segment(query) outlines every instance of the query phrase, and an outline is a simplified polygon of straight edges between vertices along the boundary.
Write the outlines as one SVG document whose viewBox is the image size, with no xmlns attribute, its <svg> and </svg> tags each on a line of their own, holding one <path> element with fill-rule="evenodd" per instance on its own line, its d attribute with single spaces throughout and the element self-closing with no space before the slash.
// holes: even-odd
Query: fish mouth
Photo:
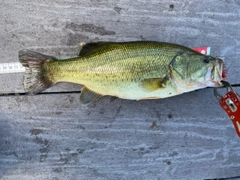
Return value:
<svg viewBox="0 0 240 180">
<path fill-rule="evenodd" d="M 207 85 L 210 87 L 217 87 L 222 86 L 221 80 L 222 80 L 227 77 L 226 76 L 227 73 L 224 67 L 225 67 L 225 66 L 222 60 L 221 59 L 217 59 L 215 63 L 214 63 L 212 67 L 209 67 L 209 68 L 205 76 L 205 80 L 207 81 Z"/>
</svg>

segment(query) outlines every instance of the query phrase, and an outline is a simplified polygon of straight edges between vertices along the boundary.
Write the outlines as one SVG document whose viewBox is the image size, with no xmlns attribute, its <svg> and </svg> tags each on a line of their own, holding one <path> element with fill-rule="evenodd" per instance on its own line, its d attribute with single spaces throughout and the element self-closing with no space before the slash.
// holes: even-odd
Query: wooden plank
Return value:
<svg viewBox="0 0 240 180">
<path fill-rule="evenodd" d="M 212 95 L 212 89 L 203 90 L 168 99 L 143 101 L 130 101 L 104 97 L 97 102 L 88 106 L 80 106 L 78 100 L 79 94 L 25 96 L 15 97 L 1 97 L 1 103 L 5 105 L 0 107 L 1 114 L 0 119 L 0 175 L 1 179 L 94 179 L 98 178 L 107 179 L 195 179 L 239 176 L 240 157 L 239 153 L 240 142 L 229 119 L 217 105 L 217 101 Z"/>
<path fill-rule="evenodd" d="M 0 10 L 3 14 L 0 18 L 0 32 L 1 40 L 0 44 L 1 62 L 14 62 L 18 61 L 18 51 L 22 49 L 30 49 L 55 56 L 60 57 L 69 57 L 76 56 L 79 50 L 78 46 L 79 42 L 100 41 L 119 41 L 150 40 L 163 41 L 181 44 L 191 47 L 203 46 L 207 45 L 212 47 L 212 55 L 224 58 L 229 72 L 228 79 L 231 83 L 239 84 L 238 71 L 240 67 L 238 57 L 239 41 L 240 33 L 238 29 L 239 10 L 237 2 L 233 1 L 221 2 L 213 0 L 207 3 L 203 3 L 199 6 L 199 2 L 195 0 L 190 2 L 186 1 L 177 1 L 172 4 L 165 0 L 160 2 L 155 0 L 150 2 L 144 1 L 136 1 L 129 3 L 129 1 L 121 0 L 112 2 L 106 1 L 65 1 L 41 2 L 34 0 L 28 0 L 23 3 L 17 3 L 13 0 L 1 2 Z M 23 92 L 22 81 L 22 74 L 15 74 L 6 78 L 4 75 L 0 75 L 0 79 L 1 85 L 0 92 Z M 49 91 L 61 91 L 78 90 L 79 86 L 65 85 L 67 86 L 59 86 Z"/>
<path fill-rule="evenodd" d="M 220 108 L 213 94 L 213 90 L 210 88 L 167 99 L 146 101 L 132 101 L 122 100 L 111 97 L 104 97 L 95 103 L 88 106 L 80 106 L 78 101 L 79 95 L 75 93 L 63 94 L 48 94 L 33 96 L 10 96 L 0 97 L 0 179 L 22 179 L 26 180 L 35 179 L 185 179 L 223 178 L 239 176 L 240 157 L 239 152 L 239 140 L 228 117 Z M 221 57 L 225 60 L 228 71 L 228 80 L 232 83 L 239 84 L 239 73 L 240 64 L 238 58 L 239 40 L 239 3 L 235 1 L 222 1 L 212 0 L 205 4 L 196 0 L 189 1 L 185 0 L 169 2 L 168 0 L 136 1 L 119 0 L 115 1 L 76 1 L 72 0 L 50 1 L 26 0 L 22 3 L 14 0 L 0 1 L 0 48 L 1 58 L 0 63 L 9 63 L 18 61 L 18 51 L 22 49 L 30 49 L 43 53 L 63 58 L 76 56 L 79 50 L 78 43 L 82 41 L 119 41 L 150 40 L 163 41 L 181 44 L 191 47 L 212 46 L 212 55 Z M 0 74 L 0 93 L 19 93 L 24 92 L 22 85 L 23 73 Z M 67 84 L 58 84 L 47 92 L 64 92 L 79 91 L 81 85 Z M 238 93 L 240 88 L 235 88 Z"/>
</svg>

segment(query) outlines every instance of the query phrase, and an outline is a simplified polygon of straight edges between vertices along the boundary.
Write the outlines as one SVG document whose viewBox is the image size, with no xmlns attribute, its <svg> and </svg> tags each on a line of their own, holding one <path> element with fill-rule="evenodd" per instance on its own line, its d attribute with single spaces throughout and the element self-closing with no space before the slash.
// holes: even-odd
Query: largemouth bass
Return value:
<svg viewBox="0 0 240 180">
<path fill-rule="evenodd" d="M 180 45 L 162 42 L 100 42 L 98 43 L 90 43 L 83 46 L 78 57 L 61 60 L 54 57 L 45 55 L 28 50 L 23 50 L 19 52 L 19 60 L 26 69 L 24 81 L 24 87 L 26 91 L 31 94 L 36 94 L 57 83 L 62 82 L 67 82 L 76 83 L 84 85 L 80 95 L 80 102 L 86 104 L 101 97 L 106 95 L 115 96 L 120 98 L 133 100 L 152 99 L 165 98 L 207 87 L 217 87 L 222 85 L 220 81 L 223 79 L 223 62 L 221 59 L 201 54 L 187 47 Z"/>
</svg>

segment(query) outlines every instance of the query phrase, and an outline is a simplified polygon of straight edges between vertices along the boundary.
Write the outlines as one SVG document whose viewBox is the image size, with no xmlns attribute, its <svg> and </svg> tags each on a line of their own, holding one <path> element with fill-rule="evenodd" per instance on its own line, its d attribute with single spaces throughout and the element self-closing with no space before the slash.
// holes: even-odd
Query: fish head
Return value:
<svg viewBox="0 0 240 180">
<path fill-rule="evenodd" d="M 215 87 L 222 86 L 221 80 L 223 79 L 225 74 L 226 74 L 223 70 L 223 62 L 221 59 L 193 52 L 194 53 L 184 53 L 176 55 L 170 64 L 170 75 L 171 79 L 174 83 L 180 90 L 184 92 L 202 88 L 209 87 Z"/>
</svg>

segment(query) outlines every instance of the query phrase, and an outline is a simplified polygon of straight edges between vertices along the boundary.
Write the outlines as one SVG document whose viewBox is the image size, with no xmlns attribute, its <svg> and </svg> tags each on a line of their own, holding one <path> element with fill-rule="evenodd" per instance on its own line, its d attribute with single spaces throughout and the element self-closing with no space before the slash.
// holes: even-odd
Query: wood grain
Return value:
<svg viewBox="0 0 240 180">
<path fill-rule="evenodd" d="M 228 79 L 232 84 L 239 84 L 238 76 L 239 64 L 238 56 L 239 40 L 238 22 L 239 16 L 239 4 L 234 1 L 212 1 L 198 5 L 199 1 L 175 1 L 171 3 L 166 0 L 160 2 L 156 1 L 135 1 L 130 3 L 127 1 L 121 0 L 112 2 L 106 1 L 70 1 L 59 1 L 44 2 L 40 3 L 36 0 L 32 1 L 28 0 L 23 3 L 18 3 L 13 0 L 5 2 L 1 2 L 1 11 L 3 15 L 0 19 L 1 26 L 0 31 L 1 41 L 0 46 L 1 58 L 1 62 L 13 62 L 18 61 L 18 51 L 22 49 L 30 49 L 55 56 L 60 57 L 69 57 L 76 56 L 79 50 L 78 46 L 79 42 L 105 41 L 123 41 L 146 40 L 164 41 L 181 44 L 189 47 L 208 46 L 212 46 L 212 55 L 220 57 L 224 59 L 229 72 Z M 1 87 L 0 92 L 23 92 L 22 81 L 23 74 L 15 74 L 13 78 L 11 74 L 11 80 L 3 75 L 0 76 Z M 78 86 L 64 85 L 53 89 L 50 91 L 62 91 L 79 90 Z"/>
<path fill-rule="evenodd" d="M 201 179 L 214 178 L 223 178 L 239 176 L 240 158 L 239 152 L 240 142 L 227 115 L 221 110 L 213 93 L 213 89 L 209 88 L 167 99 L 146 101 L 132 101 L 122 100 L 111 97 L 105 97 L 88 106 L 79 106 L 79 94 L 71 92 L 80 90 L 81 85 L 67 84 L 63 83 L 51 88 L 47 92 L 58 92 L 54 94 L 44 94 L 33 96 L 0 96 L 0 179 L 50 179 L 54 180 L 61 179 Z M 78 42 L 105 41 L 122 41 L 145 40 L 165 41 L 185 45 L 191 47 L 212 46 L 212 56 L 218 56 L 224 59 L 228 70 L 228 80 L 234 84 L 239 84 L 239 47 L 240 43 L 239 18 L 240 4 L 237 0 L 223 1 L 211 0 L 206 3 L 195 0 L 170 1 L 166 0 L 136 1 L 119 0 L 113 1 L 105 0 L 77 1 L 73 0 L 49 1 L 27 0 L 21 2 L 14 0 L 0 1 L 0 43 L 1 63 L 18 61 L 18 51 L 22 49 L 30 49 L 47 54 L 59 57 L 68 57 L 77 56 L 79 49 Z M 20 93 L 24 92 L 22 85 L 23 73 L 0 75 L 0 93 Z M 236 91 L 240 90 L 237 86 Z"/>
<path fill-rule="evenodd" d="M 233 127 L 228 118 L 217 105 L 211 89 L 203 90 L 168 99 L 147 101 L 130 101 L 117 99 L 109 97 L 104 97 L 94 104 L 87 106 L 80 106 L 78 100 L 78 94 L 25 96 L 15 97 L 2 97 L 1 101 L 3 105 L 0 110 L 1 114 L 0 163 L 1 168 L 0 175 L 1 179 L 15 179 L 16 177 L 24 179 L 104 179 L 197 179 L 220 177 L 229 177 L 239 175 L 239 139 L 235 133 Z"/>
</svg>

